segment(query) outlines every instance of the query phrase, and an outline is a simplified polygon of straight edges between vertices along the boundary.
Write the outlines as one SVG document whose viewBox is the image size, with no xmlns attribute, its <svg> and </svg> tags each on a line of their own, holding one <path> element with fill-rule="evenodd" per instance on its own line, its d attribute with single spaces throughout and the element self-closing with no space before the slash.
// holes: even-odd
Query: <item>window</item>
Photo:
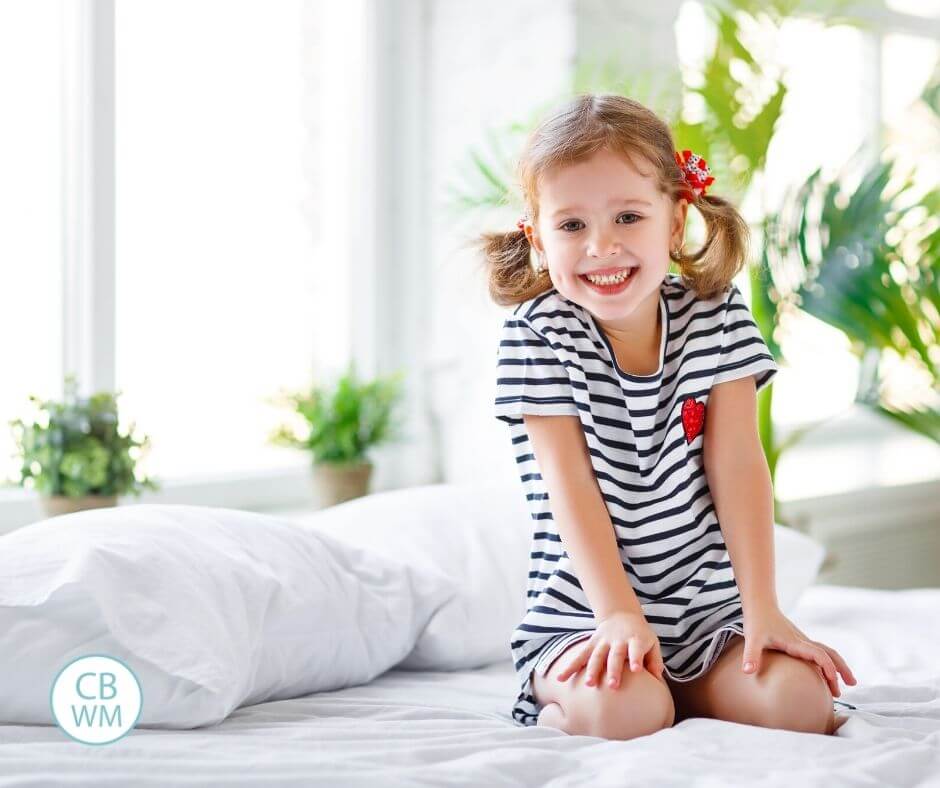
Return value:
<svg viewBox="0 0 940 788">
<path fill-rule="evenodd" d="M 940 59 L 940 45 L 934 40 L 889 32 L 882 40 L 883 82 L 881 88 L 882 121 L 885 125 L 885 143 L 892 158 L 896 158 L 902 171 L 911 171 L 917 193 L 921 194 L 936 186 L 937 176 L 940 171 L 940 143 L 935 118 L 931 117 L 929 109 L 918 101 Z"/>
<path fill-rule="evenodd" d="M 314 277 L 316 253 L 303 168 L 307 157 L 302 97 L 304 88 L 302 2 L 229 1 L 173 2 L 115 4 L 116 140 L 116 380 L 123 408 L 153 440 L 146 471 L 163 478 L 307 464 L 307 458 L 289 450 L 266 446 L 266 436 L 283 414 L 263 401 L 282 387 L 300 387 L 311 383 L 318 293 Z"/>
<path fill-rule="evenodd" d="M 889 33 L 882 37 L 882 53 L 883 79 L 881 94 L 881 109 L 884 126 L 884 142 L 889 156 L 896 160 L 898 171 L 902 177 L 909 174 L 913 182 L 912 192 L 919 196 L 937 187 L 940 170 L 940 138 L 936 118 L 928 107 L 918 100 L 934 71 L 940 57 L 940 45 L 934 40 L 897 33 Z M 887 391 L 893 402 L 923 405 L 925 392 L 930 390 L 931 380 L 929 373 L 904 361 L 892 351 L 886 351 L 882 361 Z M 915 224 L 928 218 L 921 212 L 904 218 Z"/>
<path fill-rule="evenodd" d="M 761 177 L 767 206 L 779 205 L 785 188 L 792 190 L 821 165 L 824 179 L 833 178 L 873 130 L 869 122 L 872 105 L 870 73 L 866 68 L 866 41 L 864 32 L 849 26 L 828 26 L 811 19 L 789 19 L 781 26 L 775 58 L 783 69 L 787 93 L 776 133 L 768 151 L 766 172 Z M 861 361 L 849 351 L 849 340 L 838 330 L 802 311 L 783 318 L 778 339 L 789 363 L 781 369 L 774 394 L 774 418 L 781 427 L 790 427 L 836 415 L 850 406 L 855 396 Z"/>
<path fill-rule="evenodd" d="M 28 394 L 46 398 L 60 395 L 62 362 L 61 253 L 62 242 L 62 163 L 61 156 L 62 98 L 60 88 L 60 28 L 63 13 L 59 0 L 37 0 L 31 3 L 0 3 L 0 100 L 5 120 L 0 129 L 0 210 L 3 229 L 0 233 L 0 336 L 2 340 L 3 373 L 0 382 L 0 477 L 5 481 L 18 476 L 18 463 L 13 459 L 14 443 L 7 421 L 28 414 Z"/>
<path fill-rule="evenodd" d="M 118 389 L 123 423 L 153 440 L 139 471 L 167 484 L 150 501 L 254 508 L 312 501 L 308 454 L 266 444 L 272 428 L 283 420 L 304 422 L 269 402 L 284 390 L 333 381 L 354 360 L 361 375 L 399 351 L 391 312 L 376 316 L 374 305 L 386 294 L 377 263 L 403 250 L 402 209 L 380 212 L 398 186 L 389 163 L 412 169 L 400 152 L 402 139 L 413 143 L 416 161 L 421 138 L 388 132 L 398 121 L 397 102 L 421 98 L 421 73 L 395 41 L 407 41 L 424 19 L 365 2 L 321 4 L 314 0 L 84 3 L 40 0 L 0 5 L 0 95 L 7 113 L 0 129 L 0 207 L 6 208 L 0 250 L 0 329 L 4 336 L 4 376 L 0 391 L 0 417 L 9 421 L 25 411 L 27 393 L 58 398 L 64 372 L 76 370 L 83 390 Z M 9 489 L 0 494 L 0 533 L 40 513 L 34 494 Z M 0 434 L 4 478 L 17 476 L 11 435 Z M 382 253 L 374 241 L 379 226 L 384 232 Z M 410 200 L 407 209 L 417 217 L 420 200 Z"/>
</svg>

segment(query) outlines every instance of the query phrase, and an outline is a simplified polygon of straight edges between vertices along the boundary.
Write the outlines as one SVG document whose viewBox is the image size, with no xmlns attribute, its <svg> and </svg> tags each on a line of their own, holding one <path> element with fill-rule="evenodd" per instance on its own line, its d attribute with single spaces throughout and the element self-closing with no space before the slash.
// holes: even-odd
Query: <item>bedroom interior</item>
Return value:
<svg viewBox="0 0 940 788">
<path fill-rule="evenodd" d="M 621 785 L 626 774 L 668 785 L 940 785 L 940 378 L 940 5 L 934 0 L 579 0 L 502 2 L 263 0 L 8 0 L 0 6 L 0 93 L 6 121 L 0 134 L 0 333 L 7 364 L 0 399 L 0 785 Z M 751 231 L 747 265 L 735 279 L 780 372 L 757 396 L 759 437 L 773 483 L 773 585 L 780 609 L 807 633 L 838 650 L 859 681 L 840 685 L 838 730 L 830 737 L 697 717 L 626 742 L 517 724 L 510 712 L 519 687 L 509 643 L 530 599 L 532 519 L 509 431 L 493 414 L 500 327 L 513 310 L 493 303 L 475 240 L 483 231 L 510 232 L 524 207 L 513 167 L 528 135 L 551 109 L 578 93 L 632 96 L 668 120 L 677 146 L 703 153 Z M 114 680 L 127 704 L 91 734 L 75 714 L 82 673 L 96 676 L 102 702 Z M 702 215 L 690 209 L 686 244 L 697 249 L 706 239 Z"/>
</svg>

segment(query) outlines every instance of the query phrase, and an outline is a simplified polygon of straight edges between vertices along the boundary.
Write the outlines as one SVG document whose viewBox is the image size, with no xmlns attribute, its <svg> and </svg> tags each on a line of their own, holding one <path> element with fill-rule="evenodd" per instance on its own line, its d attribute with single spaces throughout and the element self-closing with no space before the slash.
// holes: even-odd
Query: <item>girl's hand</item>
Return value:
<svg viewBox="0 0 940 788">
<path fill-rule="evenodd" d="M 586 685 L 593 686 L 604 680 L 604 672 L 611 688 L 619 686 L 625 661 L 629 660 L 630 668 L 634 673 L 644 667 L 661 680 L 664 667 L 658 638 L 642 614 L 625 611 L 618 611 L 597 622 L 597 627 L 592 637 L 574 651 L 573 657 L 565 669 L 559 674 L 558 679 L 562 681 L 575 674 L 586 664 Z"/>
<path fill-rule="evenodd" d="M 753 609 L 744 619 L 745 643 L 743 655 L 743 671 L 756 675 L 760 669 L 760 660 L 763 649 L 779 650 L 815 664 L 829 685 L 833 696 L 837 698 L 840 694 L 837 672 L 842 674 L 845 683 L 852 685 L 858 684 L 853 673 L 836 650 L 806 637 L 775 605 Z"/>
</svg>

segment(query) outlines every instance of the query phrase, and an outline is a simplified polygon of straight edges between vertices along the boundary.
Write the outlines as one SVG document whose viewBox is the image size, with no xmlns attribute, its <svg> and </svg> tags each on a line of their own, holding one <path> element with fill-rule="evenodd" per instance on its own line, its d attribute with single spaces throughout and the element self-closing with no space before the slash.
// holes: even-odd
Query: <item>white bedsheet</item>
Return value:
<svg viewBox="0 0 940 788">
<path fill-rule="evenodd" d="M 795 733 L 700 718 L 689 719 L 656 734 L 627 742 L 568 735 L 552 729 L 516 726 L 508 715 L 518 687 L 509 661 L 477 670 L 452 673 L 392 670 L 367 685 L 242 708 L 216 727 L 189 731 L 135 729 L 114 744 L 97 747 L 78 744 L 54 726 L 0 726 L 0 786 L 118 785 L 123 786 L 448 786 L 621 786 L 633 783 L 660 786 L 797 785 L 940 786 L 940 589 L 881 591 L 821 585 L 806 591 L 791 618 L 809 635 L 838 649 L 860 680 L 838 699 L 858 707 L 839 710 L 849 718 L 834 736 Z"/>
</svg>

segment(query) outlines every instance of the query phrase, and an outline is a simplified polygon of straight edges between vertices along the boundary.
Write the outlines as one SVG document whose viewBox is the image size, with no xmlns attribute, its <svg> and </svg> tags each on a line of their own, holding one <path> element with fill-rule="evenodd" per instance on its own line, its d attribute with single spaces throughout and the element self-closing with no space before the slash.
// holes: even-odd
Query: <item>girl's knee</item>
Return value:
<svg viewBox="0 0 940 788">
<path fill-rule="evenodd" d="M 821 734 L 832 734 L 835 729 L 835 716 L 833 706 L 833 698 L 826 680 L 814 666 L 804 662 L 794 670 L 788 672 L 770 687 L 766 699 L 766 711 L 768 726 L 780 729 Z"/>
<path fill-rule="evenodd" d="M 675 707 L 669 689 L 646 670 L 632 676 L 617 688 L 603 687 L 585 687 L 569 699 L 569 708 L 564 710 L 565 718 L 563 729 L 570 734 L 595 736 L 608 739 L 627 740 L 651 734 L 674 725 Z"/>
</svg>

